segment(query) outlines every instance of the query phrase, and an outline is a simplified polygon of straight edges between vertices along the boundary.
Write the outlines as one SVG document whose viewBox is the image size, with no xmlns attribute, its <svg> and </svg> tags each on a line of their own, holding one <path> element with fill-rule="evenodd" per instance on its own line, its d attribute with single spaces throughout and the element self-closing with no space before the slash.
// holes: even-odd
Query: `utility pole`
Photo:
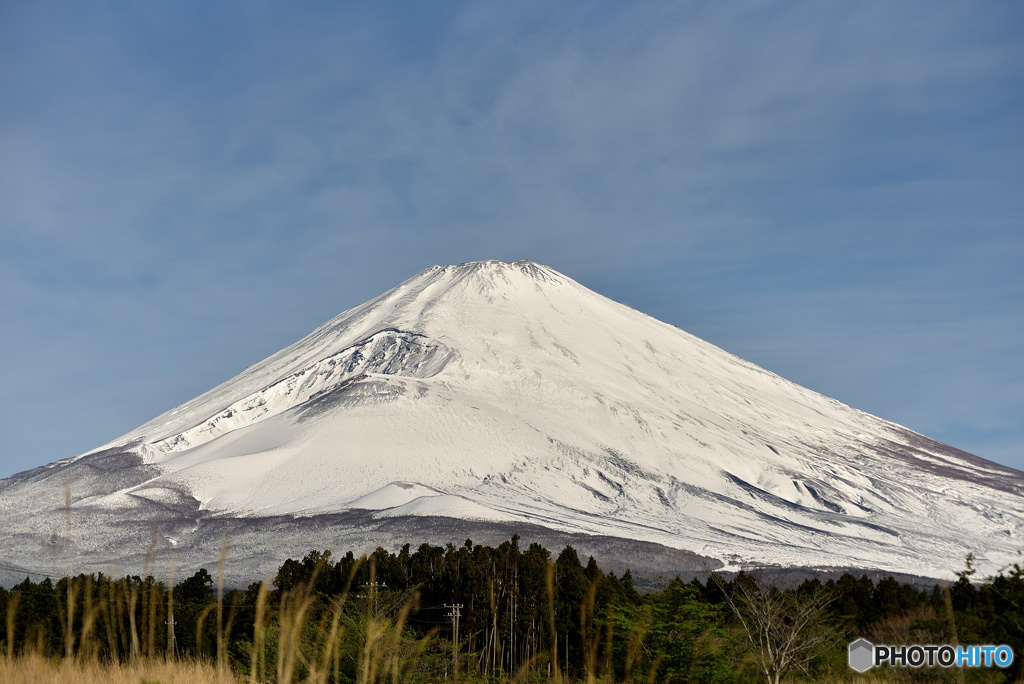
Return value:
<svg viewBox="0 0 1024 684">
<path fill-rule="evenodd" d="M 370 584 L 372 601 L 373 616 L 376 617 L 378 605 L 377 598 L 377 594 L 380 589 L 386 589 L 386 583 L 379 583 L 375 581 Z"/>
<path fill-rule="evenodd" d="M 462 604 L 444 605 L 451 610 L 448 615 L 452 620 L 453 626 L 453 680 L 457 682 L 459 674 L 458 661 L 459 629 L 459 621 L 461 614 Z"/>
<path fill-rule="evenodd" d="M 170 607 L 169 618 L 165 623 L 168 627 L 168 644 L 167 648 L 168 652 L 168 656 L 173 660 L 176 656 L 176 639 L 174 631 L 175 622 L 173 612 L 173 607 Z"/>
</svg>

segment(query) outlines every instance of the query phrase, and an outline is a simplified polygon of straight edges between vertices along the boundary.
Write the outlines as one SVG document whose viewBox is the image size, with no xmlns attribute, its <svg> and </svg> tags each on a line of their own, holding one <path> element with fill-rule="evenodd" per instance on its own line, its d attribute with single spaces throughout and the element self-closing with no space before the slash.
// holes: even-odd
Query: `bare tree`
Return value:
<svg viewBox="0 0 1024 684">
<path fill-rule="evenodd" d="M 729 587 L 719 575 L 712 575 L 721 589 L 727 604 L 741 624 L 746 638 L 756 655 L 762 672 L 769 684 L 777 684 L 793 670 L 805 670 L 811 660 L 834 644 L 838 637 L 824 619 L 827 608 L 835 599 L 835 593 L 819 583 L 808 583 L 799 590 L 782 589 L 742 573 Z"/>
</svg>

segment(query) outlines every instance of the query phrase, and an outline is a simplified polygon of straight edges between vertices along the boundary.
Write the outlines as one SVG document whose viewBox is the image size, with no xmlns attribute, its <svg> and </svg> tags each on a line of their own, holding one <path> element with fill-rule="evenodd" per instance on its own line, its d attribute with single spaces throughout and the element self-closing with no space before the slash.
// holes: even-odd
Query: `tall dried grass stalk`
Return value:
<svg viewBox="0 0 1024 684">
<path fill-rule="evenodd" d="M 297 663 L 301 662 L 308 667 L 309 663 L 304 658 L 301 652 L 301 638 L 308 614 L 314 600 L 313 589 L 318 574 L 322 566 L 322 562 L 317 564 L 309 581 L 301 584 L 292 590 L 282 592 L 279 616 L 279 627 L 277 677 L 278 682 L 292 682 Z"/>
<path fill-rule="evenodd" d="M 650 629 L 652 622 L 652 616 L 649 606 L 645 606 L 639 613 L 634 628 L 630 631 L 625 660 L 625 681 L 632 681 L 632 673 L 634 664 L 640 660 L 645 638 Z"/>
<path fill-rule="evenodd" d="M 590 584 L 581 604 L 580 609 L 581 641 L 585 649 L 585 674 L 587 684 L 596 684 L 598 654 L 600 642 L 600 627 L 594 625 L 594 612 L 598 582 L 596 578 Z"/>
<path fill-rule="evenodd" d="M 949 626 L 952 636 L 951 644 L 955 647 L 959 645 L 959 641 L 954 609 L 953 608 L 951 590 L 950 586 L 947 584 L 944 590 L 943 597 L 947 615 L 949 619 Z M 961 684 L 965 682 L 963 669 L 958 668 L 958 679 Z M 1022 676 L 1024 676 L 1024 670 L 1022 670 Z"/>
<path fill-rule="evenodd" d="M 74 639 L 73 630 L 74 600 L 72 576 L 71 525 L 71 477 L 65 476 L 64 483 L 66 523 L 66 568 L 67 590 L 67 600 L 65 638 L 65 658 L 71 658 L 73 654 L 73 647 Z"/>
<path fill-rule="evenodd" d="M 358 677 L 357 681 L 361 684 L 376 681 L 376 667 L 379 661 L 374 655 L 377 641 L 384 635 L 384 625 L 376 619 L 373 610 L 373 599 L 372 595 L 367 603 L 366 634 L 360 654 Z M 374 559 L 371 557 L 369 569 L 369 582 L 368 587 L 372 588 L 375 583 L 375 571 L 376 567 Z"/>
<path fill-rule="evenodd" d="M 216 610 L 217 606 L 216 604 L 205 607 L 197 616 L 196 643 L 196 653 L 202 653 L 202 636 L 205 623 L 210 614 Z"/>
<path fill-rule="evenodd" d="M 6 629 L 7 651 L 7 657 L 8 661 L 12 660 L 14 656 L 15 619 L 17 608 L 20 598 L 20 594 L 14 594 L 9 597 L 6 614 Z"/>
<path fill-rule="evenodd" d="M 392 684 L 399 684 L 405 681 L 404 668 L 406 661 L 401 650 L 403 629 L 410 613 L 417 605 L 420 592 L 415 591 L 405 600 L 396 617 L 394 624 L 389 625 L 390 633 L 385 649 L 380 655 L 382 660 L 386 660 L 386 672 L 390 673 Z"/>
<path fill-rule="evenodd" d="M 100 584 L 99 587 L 100 596 L 99 611 L 101 615 L 107 638 L 107 642 L 110 646 L 111 650 L 116 653 L 118 643 L 117 634 L 117 627 L 114 617 L 113 603 L 116 599 L 114 586 L 112 582 L 108 581 Z"/>
<path fill-rule="evenodd" d="M 121 579 L 122 592 L 125 597 L 127 605 L 130 635 L 130 658 L 134 661 L 140 657 L 140 645 L 136 619 L 136 608 L 138 601 L 138 588 L 133 582 L 130 588 L 128 588 L 127 578 Z"/>
<path fill-rule="evenodd" d="M 260 676 L 266 678 L 265 647 L 265 631 L 264 622 L 268 591 L 269 578 L 265 578 L 261 584 L 257 596 L 254 624 L 253 646 L 250 669 L 250 683 L 255 684 L 260 681 Z"/>
<path fill-rule="evenodd" d="M 217 612 L 217 629 L 216 633 L 217 655 L 217 664 L 218 672 L 222 674 L 225 672 L 227 662 L 224 644 L 223 598 L 224 569 L 231 542 L 229 535 L 225 535 L 218 561 L 217 598 L 216 608 Z"/>
<path fill-rule="evenodd" d="M 165 657 L 171 660 L 176 659 L 176 637 L 174 629 L 175 625 L 174 616 L 174 603 L 173 599 L 174 589 L 174 582 L 176 567 L 176 557 L 172 548 L 168 574 L 167 599 L 167 638 L 168 642 Z"/>
<path fill-rule="evenodd" d="M 155 639 L 157 596 L 157 586 L 155 580 L 150 583 L 148 595 L 145 599 L 148 610 L 146 650 L 146 656 L 151 659 L 156 653 Z M 158 542 L 159 526 L 154 526 L 151 535 L 150 545 L 145 556 L 143 572 L 143 578 L 148 579 L 155 576 L 156 556 Z"/>
<path fill-rule="evenodd" d="M 81 633 L 79 637 L 79 655 L 88 658 L 97 656 L 95 641 L 92 637 L 100 610 L 100 606 L 94 606 L 92 598 L 92 589 L 93 577 L 91 574 L 85 577 L 83 592 L 84 598 L 84 608 Z"/>
<path fill-rule="evenodd" d="M 558 684 L 562 681 L 558 658 L 557 632 L 555 628 L 554 592 L 554 581 L 555 567 L 553 563 L 549 562 L 546 571 L 546 582 L 548 602 L 551 640 L 550 663 L 554 681 Z"/>
</svg>

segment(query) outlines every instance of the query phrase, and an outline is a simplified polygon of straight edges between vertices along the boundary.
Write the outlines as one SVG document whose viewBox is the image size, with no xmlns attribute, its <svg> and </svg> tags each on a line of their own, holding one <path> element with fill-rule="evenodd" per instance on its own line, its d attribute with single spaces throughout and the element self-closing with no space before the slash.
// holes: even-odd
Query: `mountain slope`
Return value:
<svg viewBox="0 0 1024 684">
<path fill-rule="evenodd" d="M 873 568 L 945 576 L 970 551 L 992 569 L 1014 558 L 1024 529 L 1024 474 L 974 457 L 796 385 L 675 328 L 600 296 L 552 269 L 529 262 L 486 262 L 430 268 L 375 299 L 343 313 L 302 339 L 218 387 L 90 453 L 0 483 L 4 515 L 17 523 L 23 548 L 41 548 L 38 536 L 63 508 L 62 472 L 75 473 L 75 514 L 162 522 L 183 548 L 201 541 L 203 519 L 259 520 L 283 515 L 307 518 L 361 511 L 375 519 L 449 518 L 649 541 L 733 562 Z M 19 504 L 34 507 L 38 515 L 11 512 Z M 103 458 L 121 466 L 102 469 Z M 103 544 L 91 544 L 98 561 Z"/>
</svg>

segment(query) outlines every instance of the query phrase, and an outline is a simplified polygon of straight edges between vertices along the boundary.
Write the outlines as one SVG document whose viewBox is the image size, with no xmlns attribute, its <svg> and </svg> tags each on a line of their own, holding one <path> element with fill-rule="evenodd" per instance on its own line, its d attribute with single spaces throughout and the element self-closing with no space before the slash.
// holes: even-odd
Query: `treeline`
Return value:
<svg viewBox="0 0 1024 684">
<path fill-rule="evenodd" d="M 851 681 L 845 646 L 859 636 L 883 644 L 1010 644 L 1016 659 L 1010 670 L 892 670 L 885 676 L 910 681 L 1014 681 L 1021 673 L 1021 647 L 1024 643 L 1024 572 L 1019 565 L 976 583 L 971 558 L 952 586 L 920 590 L 891 578 L 878 581 L 846 574 L 834 581 L 808 580 L 795 587 L 774 587 L 768 578 L 741 573 L 729 581 L 713 573 L 705 581 L 672 579 L 640 592 L 628 570 L 621 577 L 601 570 L 592 557 L 584 562 L 569 545 L 555 557 L 538 543 L 522 549 L 518 535 L 496 548 L 476 544 L 404 547 L 396 554 L 380 548 L 366 558 L 315 551 L 281 565 L 271 584 L 255 583 L 244 589 L 219 590 L 216 576 L 204 569 L 170 587 L 153 577 L 88 575 L 35 582 L 28 579 L 9 590 L 0 589 L 0 614 L 7 618 L 0 651 L 10 658 L 26 653 L 123 661 L 140 658 L 190 657 L 210 660 L 259 681 L 440 681 L 454 677 L 472 680 L 702 682 L 776 681 L 787 677 L 812 681 Z"/>
</svg>

